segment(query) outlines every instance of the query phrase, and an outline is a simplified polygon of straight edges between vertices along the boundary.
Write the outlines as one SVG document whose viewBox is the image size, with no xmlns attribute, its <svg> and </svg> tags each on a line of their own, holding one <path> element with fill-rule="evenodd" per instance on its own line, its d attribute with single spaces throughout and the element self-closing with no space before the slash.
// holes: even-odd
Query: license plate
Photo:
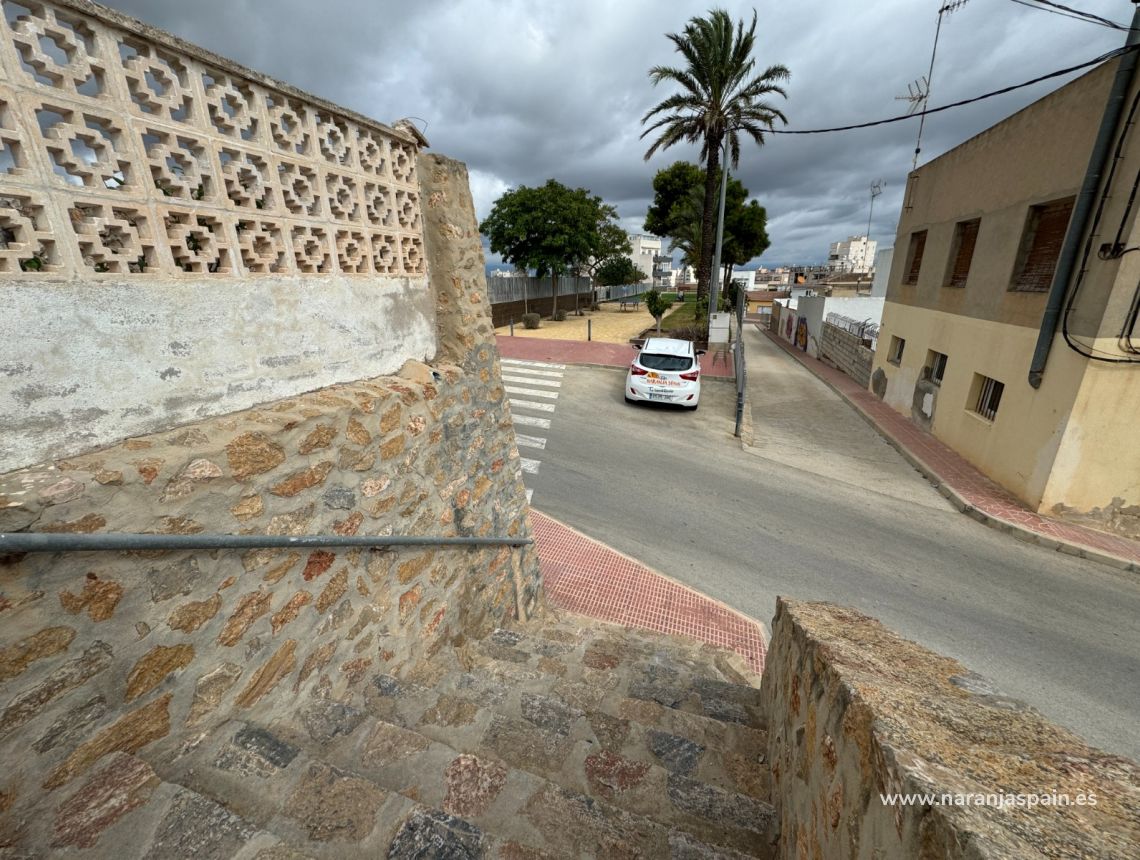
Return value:
<svg viewBox="0 0 1140 860">
<path fill-rule="evenodd" d="M 671 395 L 654 393 L 650 393 L 649 396 L 651 400 L 669 401 L 673 399 Z"/>
</svg>

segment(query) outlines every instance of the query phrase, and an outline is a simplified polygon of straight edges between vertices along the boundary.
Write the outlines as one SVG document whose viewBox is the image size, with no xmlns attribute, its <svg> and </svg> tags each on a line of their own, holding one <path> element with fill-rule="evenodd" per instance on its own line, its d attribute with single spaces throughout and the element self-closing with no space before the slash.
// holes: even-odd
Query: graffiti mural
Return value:
<svg viewBox="0 0 1140 860">
<path fill-rule="evenodd" d="M 800 316 L 797 323 L 794 344 L 806 353 L 808 345 L 808 329 L 806 317 Z M 789 323 L 792 321 L 789 318 Z"/>
</svg>

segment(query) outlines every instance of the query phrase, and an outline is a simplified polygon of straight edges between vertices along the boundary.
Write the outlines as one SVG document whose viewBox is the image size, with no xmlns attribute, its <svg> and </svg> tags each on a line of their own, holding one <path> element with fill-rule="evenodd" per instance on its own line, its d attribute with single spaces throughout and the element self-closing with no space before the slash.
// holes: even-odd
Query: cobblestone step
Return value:
<svg viewBox="0 0 1140 860">
<path fill-rule="evenodd" d="M 759 799 L 713 786 L 661 767 L 624 759 L 618 752 L 596 749 L 596 744 L 477 706 L 470 701 L 443 693 L 415 727 L 403 726 L 356 711 L 346 718 L 344 706 L 326 701 L 324 708 L 337 714 L 328 720 L 305 712 L 297 720 L 273 724 L 271 733 L 335 766 L 450 816 L 458 815 L 492 839 L 541 852 L 503 856 L 612 857 L 728 856 L 770 856 L 771 807 Z M 388 680 L 384 683 L 390 699 L 403 694 Z M 398 718 L 411 723 L 406 712 Z"/>
<path fill-rule="evenodd" d="M 732 858 L 773 856 L 774 815 L 767 801 L 766 733 L 760 728 L 755 689 L 722 651 L 570 617 L 508 628 L 419 666 L 410 677 L 373 676 L 345 702 L 318 697 L 301 701 L 291 714 L 248 712 L 203 734 L 174 736 L 146 747 L 145 759 L 118 753 L 64 796 L 55 817 L 29 823 L 23 845 L 65 847 L 69 856 L 117 858 L 191 856 L 284 860 L 343 857 L 556 858 Z"/>
<path fill-rule="evenodd" d="M 252 858 L 279 846 L 282 840 L 211 798 L 182 785 L 162 779 L 149 764 L 136 756 L 121 752 L 111 755 L 62 798 L 52 814 L 35 816 L 19 823 L 14 831 L 0 834 L 0 857 L 26 859 L 64 856 L 79 858 L 143 858 L 150 860 L 178 857 Z"/>
<path fill-rule="evenodd" d="M 576 642 L 558 641 L 527 631 L 499 629 L 472 648 L 471 664 L 503 680 L 516 683 L 538 681 L 541 676 L 556 676 L 564 682 L 583 681 L 621 696 L 657 702 L 662 706 L 754 728 L 763 728 L 758 687 L 747 684 L 743 675 L 734 675 L 730 666 L 721 666 L 725 653 L 716 649 L 684 651 L 683 644 L 655 646 L 652 641 L 642 642 L 635 633 L 627 640 L 618 637 L 619 628 L 611 628 L 598 636 L 584 635 Z M 563 624 L 553 629 L 562 633 Z"/>
</svg>

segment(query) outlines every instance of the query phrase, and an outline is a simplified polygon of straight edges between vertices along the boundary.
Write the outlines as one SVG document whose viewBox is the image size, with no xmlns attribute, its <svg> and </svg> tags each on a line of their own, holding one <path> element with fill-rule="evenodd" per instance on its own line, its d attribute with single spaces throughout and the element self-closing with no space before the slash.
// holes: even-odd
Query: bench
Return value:
<svg viewBox="0 0 1140 860">
<path fill-rule="evenodd" d="M 619 305 L 619 309 L 623 311 L 631 306 L 635 309 L 638 309 L 640 305 L 640 297 L 635 296 L 633 297 L 629 297 L 618 299 Z"/>
</svg>

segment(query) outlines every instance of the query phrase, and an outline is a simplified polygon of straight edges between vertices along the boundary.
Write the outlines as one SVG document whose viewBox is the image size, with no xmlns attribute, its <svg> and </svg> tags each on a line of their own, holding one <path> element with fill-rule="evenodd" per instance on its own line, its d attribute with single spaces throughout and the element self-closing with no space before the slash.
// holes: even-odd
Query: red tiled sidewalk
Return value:
<svg viewBox="0 0 1140 860">
<path fill-rule="evenodd" d="M 765 329 L 757 326 L 773 342 L 832 388 L 861 414 L 890 443 L 937 486 L 960 509 L 982 522 L 1010 532 L 1020 538 L 1036 542 L 1046 547 L 1140 573 L 1140 542 L 1042 516 L 1027 509 L 1022 503 L 943 443 L 888 406 L 845 374 L 811 357 Z"/>
<path fill-rule="evenodd" d="M 538 338 L 512 337 L 508 335 L 496 335 L 496 341 L 502 358 L 511 358 L 569 364 L 581 364 L 620 367 L 628 367 L 636 354 L 631 345 L 592 341 L 580 341 Z M 730 354 L 716 355 L 711 353 L 701 357 L 702 373 L 709 376 L 730 377 L 734 374 Z"/>
<path fill-rule="evenodd" d="M 759 674 L 764 670 L 765 640 L 762 624 L 659 573 L 532 508 L 530 520 L 536 542 L 547 600 L 552 607 L 609 622 L 667 634 L 684 636 L 730 649 L 744 657 L 752 670 Z"/>
</svg>

